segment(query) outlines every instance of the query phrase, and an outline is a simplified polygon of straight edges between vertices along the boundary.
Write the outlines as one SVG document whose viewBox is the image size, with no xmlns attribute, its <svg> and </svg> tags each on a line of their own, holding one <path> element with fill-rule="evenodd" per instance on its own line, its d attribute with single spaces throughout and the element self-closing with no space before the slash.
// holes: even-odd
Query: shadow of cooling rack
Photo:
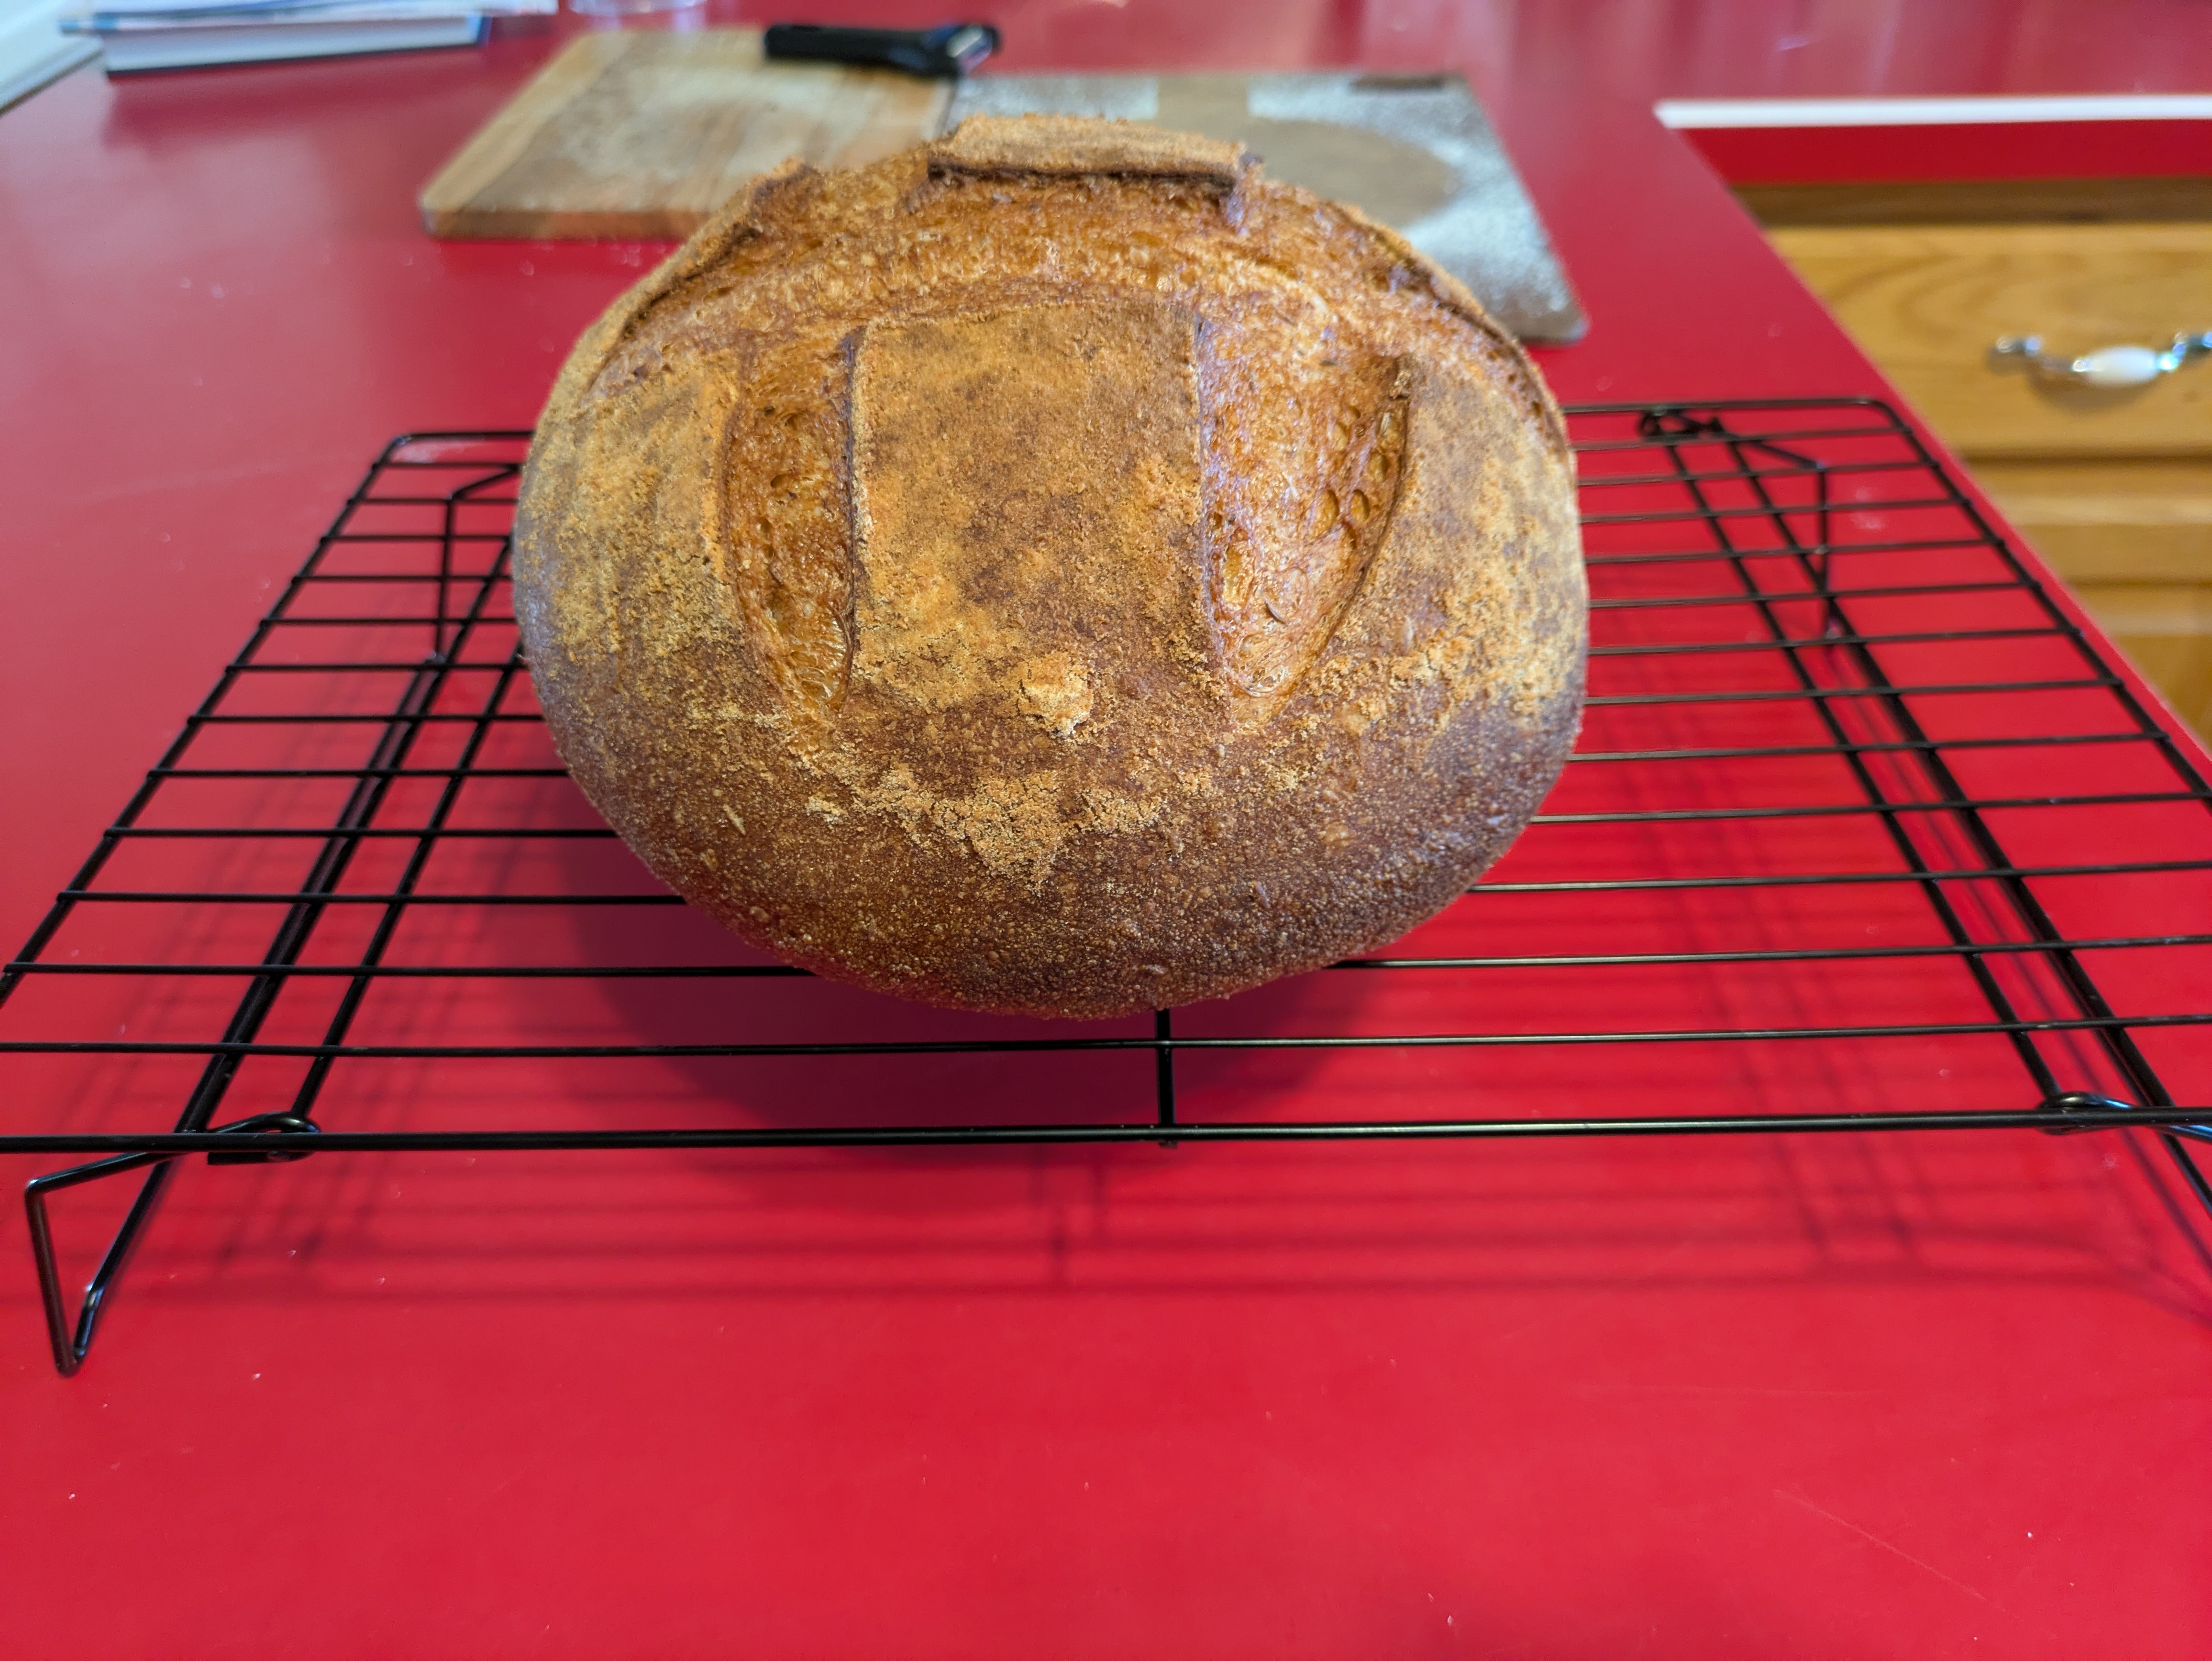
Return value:
<svg viewBox="0 0 2212 1661">
<path fill-rule="evenodd" d="M 526 433 L 424 433 L 394 441 L 16 958 L 0 970 L 10 1110 L 0 1151 L 98 1157 L 32 1180 L 26 1201 L 56 1365 L 73 1372 L 180 1156 L 248 1165 L 356 1150 L 853 1147 L 1964 1129 L 2148 1129 L 2208 1207 L 2212 1191 L 2188 1152 L 2212 1094 L 2212 794 L 2195 763 L 1893 413 L 1874 402 L 1806 401 L 1574 410 L 1593 603 L 1590 696 L 1581 746 L 1543 813 L 1502 865 L 1446 914 L 1382 952 L 1235 999 L 1128 1023 L 1047 1023 L 946 1014 L 866 996 L 747 953 L 653 884 L 574 792 L 545 739 L 510 615 L 507 532 Z M 47 1209 L 56 1189 L 135 1171 L 143 1185 L 73 1319 L 64 1300 Z M 593 1103 L 620 1097 L 624 1067 L 694 1068 L 680 1123 L 630 1123 L 497 1084 L 503 1064 L 591 1074 Z M 125 1069 L 110 1101 L 181 1103 L 168 1129 L 88 1123 L 88 1073 Z M 349 1125 L 362 1081 L 405 1068 L 416 1123 Z"/>
</svg>

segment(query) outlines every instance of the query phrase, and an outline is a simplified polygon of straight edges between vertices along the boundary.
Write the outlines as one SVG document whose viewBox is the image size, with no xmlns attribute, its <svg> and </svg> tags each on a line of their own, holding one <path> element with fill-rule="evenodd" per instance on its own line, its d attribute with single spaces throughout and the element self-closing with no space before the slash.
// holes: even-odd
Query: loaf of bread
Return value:
<svg viewBox="0 0 2212 1661">
<path fill-rule="evenodd" d="M 1586 602 L 1571 460 L 1559 414 L 1532 366 L 1463 289 L 1357 212 L 1267 181 L 1238 147 L 1116 122 L 974 119 L 938 143 L 844 173 L 787 166 L 734 201 L 587 332 L 562 371 L 529 454 L 514 552 L 517 613 L 551 736 L 582 789 L 660 879 L 750 941 L 822 974 L 929 1002 L 987 1010 L 1100 1018 L 1227 994 L 1391 939 L 1450 901 L 1514 840 L 1557 776 L 1577 728 L 1585 670 Z"/>
</svg>

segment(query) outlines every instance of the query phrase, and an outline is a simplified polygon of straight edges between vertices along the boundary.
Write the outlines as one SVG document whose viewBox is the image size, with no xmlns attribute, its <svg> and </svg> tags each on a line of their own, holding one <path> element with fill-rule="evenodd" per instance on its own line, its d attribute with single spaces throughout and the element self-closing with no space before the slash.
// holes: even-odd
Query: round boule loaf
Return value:
<svg viewBox="0 0 2212 1661">
<path fill-rule="evenodd" d="M 980 1009 L 1099 1018 L 1229 993 L 1389 940 L 1449 902 L 1514 840 L 1557 776 L 1577 732 L 1584 680 L 1587 605 L 1570 457 L 1559 414 L 1532 366 L 1462 288 L 1358 212 L 1267 181 L 1238 147 L 1116 122 L 972 119 L 946 138 L 849 173 L 786 166 L 736 199 L 586 333 L 562 371 L 529 454 L 514 545 L 516 611 L 550 732 L 580 787 L 661 879 L 750 941 L 820 973 L 917 1000 Z"/>
</svg>

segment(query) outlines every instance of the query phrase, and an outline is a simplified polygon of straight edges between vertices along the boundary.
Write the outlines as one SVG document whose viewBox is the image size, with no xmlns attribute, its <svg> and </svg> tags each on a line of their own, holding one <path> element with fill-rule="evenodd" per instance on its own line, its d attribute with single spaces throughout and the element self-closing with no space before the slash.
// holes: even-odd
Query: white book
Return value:
<svg viewBox="0 0 2212 1661">
<path fill-rule="evenodd" d="M 457 0 L 113 0 L 94 9 L 72 11 L 61 16 L 58 26 L 67 33 L 102 34 L 137 28 L 374 18 L 452 17 L 465 11 L 486 15 L 549 15 L 557 11 L 559 0 L 475 0 L 475 3 L 457 3 Z"/>
<path fill-rule="evenodd" d="M 100 39 L 106 69 L 110 73 L 471 46 L 481 41 L 486 27 L 484 16 L 471 13 L 457 15 L 299 21 L 222 21 L 102 33 Z"/>
</svg>

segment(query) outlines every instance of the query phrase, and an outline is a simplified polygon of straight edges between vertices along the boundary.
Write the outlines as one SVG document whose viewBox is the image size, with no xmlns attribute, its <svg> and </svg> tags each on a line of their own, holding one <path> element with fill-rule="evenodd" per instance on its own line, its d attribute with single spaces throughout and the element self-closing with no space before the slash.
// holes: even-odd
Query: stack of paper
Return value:
<svg viewBox="0 0 2212 1661">
<path fill-rule="evenodd" d="M 66 15 L 59 25 L 68 33 L 97 37 L 110 73 L 147 70 L 472 45 L 483 39 L 489 15 L 555 12 L 559 0 L 111 0 L 100 9 Z"/>
</svg>

